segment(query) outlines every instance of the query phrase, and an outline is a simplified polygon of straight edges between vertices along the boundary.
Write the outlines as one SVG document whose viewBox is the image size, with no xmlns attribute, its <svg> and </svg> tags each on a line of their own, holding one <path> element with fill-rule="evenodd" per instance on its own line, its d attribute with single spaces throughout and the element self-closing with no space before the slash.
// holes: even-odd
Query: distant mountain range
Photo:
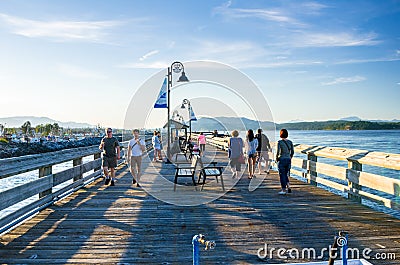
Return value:
<svg viewBox="0 0 400 265">
<path fill-rule="evenodd" d="M 355 116 L 351 116 L 349 117 L 342 118 L 339 120 L 344 121 L 362 121 L 379 122 L 400 122 L 400 120 L 396 119 L 390 120 L 364 120 L 359 117 Z"/>
<path fill-rule="evenodd" d="M 236 129 L 239 130 L 244 130 L 247 128 L 256 128 L 273 129 L 275 125 L 273 122 L 264 121 L 260 122 L 246 118 L 232 117 L 217 117 L 213 118 L 203 117 L 198 119 L 198 121 L 192 123 L 192 131 L 210 131 L 214 130 L 223 131 L 228 131 Z"/>
<path fill-rule="evenodd" d="M 268 121 L 257 122 L 257 121 L 245 118 L 233 117 L 225 117 L 207 118 L 203 117 L 192 123 L 192 131 L 210 131 L 214 130 L 223 131 L 230 131 L 236 129 L 240 131 L 251 129 L 263 128 L 265 130 L 269 130 L 285 128 L 292 130 L 383 130 L 400 129 L 400 120 L 386 121 L 382 120 L 376 121 L 364 121 L 356 117 L 350 117 L 338 120 L 306 122 L 307 121 L 293 121 L 285 123 L 275 123 Z"/>
<path fill-rule="evenodd" d="M 0 124 L 6 124 L 6 127 L 21 127 L 21 125 L 27 121 L 30 121 L 32 126 L 34 127 L 41 124 L 49 124 L 58 123 L 60 127 L 67 128 L 88 128 L 88 127 L 92 128 L 96 126 L 86 123 L 70 122 L 72 121 L 66 122 L 59 121 L 46 117 L 24 116 L 16 116 L 14 117 L 10 117 L 0 118 Z"/>
</svg>

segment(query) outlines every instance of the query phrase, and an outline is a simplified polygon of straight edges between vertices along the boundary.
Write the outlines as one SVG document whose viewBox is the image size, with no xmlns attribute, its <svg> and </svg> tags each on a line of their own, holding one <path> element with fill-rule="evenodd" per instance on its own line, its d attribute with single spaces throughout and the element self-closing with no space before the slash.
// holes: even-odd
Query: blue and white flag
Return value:
<svg viewBox="0 0 400 265">
<path fill-rule="evenodd" d="M 159 93 L 157 100 L 154 105 L 154 108 L 167 108 L 167 78 L 165 78 Z"/>
<path fill-rule="evenodd" d="M 189 109 L 191 109 L 190 114 L 190 120 L 193 121 L 197 121 L 197 119 L 192 108 Z"/>
</svg>

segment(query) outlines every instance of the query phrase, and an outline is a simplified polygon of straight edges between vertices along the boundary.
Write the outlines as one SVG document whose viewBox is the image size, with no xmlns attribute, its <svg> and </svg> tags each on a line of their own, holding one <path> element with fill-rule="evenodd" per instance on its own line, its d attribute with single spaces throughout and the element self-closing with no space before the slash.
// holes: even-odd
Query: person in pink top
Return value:
<svg viewBox="0 0 400 265">
<path fill-rule="evenodd" d="M 200 147 L 200 153 L 202 157 L 203 155 L 204 157 L 205 153 L 206 138 L 205 135 L 203 133 L 202 131 L 198 137 L 198 143 Z"/>
</svg>

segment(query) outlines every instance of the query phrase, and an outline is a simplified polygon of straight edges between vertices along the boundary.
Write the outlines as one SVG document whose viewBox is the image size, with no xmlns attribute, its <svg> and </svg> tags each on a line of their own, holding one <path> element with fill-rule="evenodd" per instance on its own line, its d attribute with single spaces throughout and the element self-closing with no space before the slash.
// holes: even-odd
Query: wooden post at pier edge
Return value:
<svg viewBox="0 0 400 265">
<path fill-rule="evenodd" d="M 73 167 L 78 166 L 82 164 L 82 157 L 80 157 L 73 160 Z M 73 181 L 76 181 L 83 178 L 83 174 L 81 173 L 77 175 L 73 178 Z M 80 170 L 82 173 L 81 167 Z"/>
<path fill-rule="evenodd" d="M 101 153 L 95 153 L 94 156 L 94 160 L 101 158 Z M 94 168 L 94 170 L 95 172 L 101 169 L 101 167 L 98 167 Z"/>
<path fill-rule="evenodd" d="M 45 166 L 40 168 L 39 169 L 39 178 L 45 177 L 48 176 L 52 174 L 52 166 Z M 39 194 L 39 198 L 41 198 L 52 193 L 52 188 L 49 189 L 44 191 L 40 193 Z"/>
<path fill-rule="evenodd" d="M 316 186 L 317 186 L 317 182 L 316 179 L 318 175 L 315 168 L 315 163 L 311 163 L 313 162 L 317 162 L 317 156 L 311 153 L 308 153 L 307 156 L 308 161 L 309 165 L 308 166 L 308 170 L 307 175 L 308 173 L 308 177 L 307 179 L 309 184 Z"/>
<path fill-rule="evenodd" d="M 362 198 L 359 193 L 360 190 L 361 192 L 362 186 L 358 184 L 358 180 L 350 178 L 349 179 L 349 174 L 347 174 L 348 188 L 349 188 L 348 195 L 348 199 L 361 203 Z M 357 171 L 362 171 L 362 164 L 357 161 L 348 160 L 348 168 Z"/>
</svg>

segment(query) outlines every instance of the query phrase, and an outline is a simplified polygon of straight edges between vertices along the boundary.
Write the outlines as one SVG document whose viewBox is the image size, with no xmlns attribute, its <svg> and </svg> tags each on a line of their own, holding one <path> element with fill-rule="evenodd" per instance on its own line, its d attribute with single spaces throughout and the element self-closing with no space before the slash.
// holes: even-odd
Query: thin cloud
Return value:
<svg viewBox="0 0 400 265">
<path fill-rule="evenodd" d="M 152 56 L 159 53 L 159 50 L 153 50 L 145 54 L 138 59 L 141 61 L 143 61 Z"/>
<path fill-rule="evenodd" d="M 335 78 L 333 81 L 327 82 L 322 83 L 322 85 L 327 85 L 325 86 L 332 85 L 343 84 L 347 83 L 351 83 L 360 82 L 366 80 L 366 78 L 362 76 L 353 76 L 351 77 L 343 77 Z"/>
<path fill-rule="evenodd" d="M 316 2 L 307 2 L 303 3 L 300 3 L 300 7 L 302 8 L 296 8 L 296 10 L 300 10 L 303 14 L 305 13 L 313 15 L 318 15 L 321 13 L 320 11 L 329 7 L 329 6 Z"/>
<path fill-rule="evenodd" d="M 85 69 L 81 67 L 69 64 L 66 64 L 60 63 L 57 68 L 60 73 L 69 77 L 75 78 L 92 79 L 105 79 L 108 77 L 104 75 L 91 70 Z"/>
<path fill-rule="evenodd" d="M 108 31 L 123 24 L 124 22 L 116 20 L 94 21 L 42 21 L 23 18 L 0 13 L 0 20 L 8 26 L 13 34 L 19 35 L 30 38 L 48 38 L 57 41 L 77 41 L 100 42 L 104 41 L 109 32 Z"/>
<path fill-rule="evenodd" d="M 342 61 L 335 62 L 334 64 L 348 64 L 365 63 L 382 62 L 387 62 L 400 61 L 400 58 L 367 58 L 365 59 L 350 59 Z"/>
<path fill-rule="evenodd" d="M 280 10 L 276 9 L 258 9 L 232 8 L 231 5 L 233 4 L 229 1 L 221 6 L 214 8 L 213 13 L 216 14 L 221 15 L 225 17 L 230 19 L 243 18 L 256 18 L 273 22 L 284 23 L 291 24 L 299 26 L 303 26 L 305 24 L 295 19 L 284 12 Z"/>
<path fill-rule="evenodd" d="M 303 32 L 301 35 L 295 36 L 291 42 L 293 47 L 340 47 L 363 46 L 373 46 L 378 44 L 381 42 L 375 38 L 377 38 L 376 34 L 372 33 L 366 34 L 360 34 L 344 32 L 330 33 L 309 33 Z"/>
<path fill-rule="evenodd" d="M 168 67 L 171 64 L 163 61 L 156 61 L 154 62 L 139 62 L 128 63 L 117 65 L 118 68 L 125 68 L 142 69 L 160 69 Z"/>
</svg>

